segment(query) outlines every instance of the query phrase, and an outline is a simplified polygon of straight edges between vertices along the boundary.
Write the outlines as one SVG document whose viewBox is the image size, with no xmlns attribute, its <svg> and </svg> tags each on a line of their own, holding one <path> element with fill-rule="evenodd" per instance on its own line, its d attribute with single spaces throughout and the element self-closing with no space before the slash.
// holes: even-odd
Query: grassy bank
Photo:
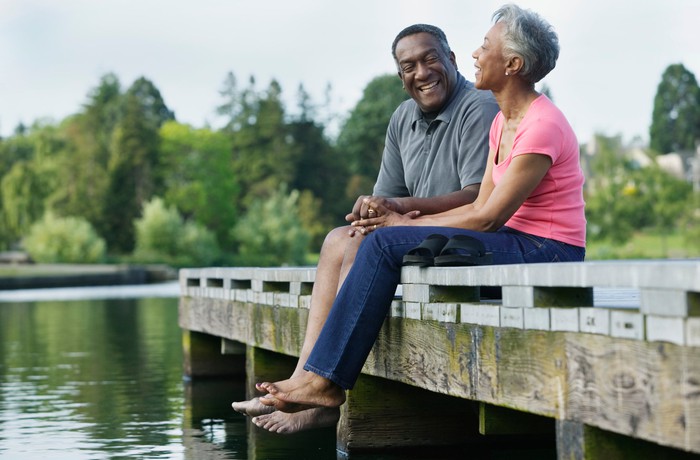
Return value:
<svg viewBox="0 0 700 460">
<path fill-rule="evenodd" d="M 6 265 L 0 265 L 0 277 L 35 277 L 92 273 L 114 273 L 124 268 L 122 266 L 114 265 L 67 264 L 10 264 Z"/>
<path fill-rule="evenodd" d="M 663 235 L 648 233 L 637 233 L 625 245 L 617 245 L 607 242 L 589 242 L 586 255 L 586 260 L 625 259 L 684 259 L 700 257 L 700 244 L 689 245 L 683 236 L 677 233 Z"/>
</svg>

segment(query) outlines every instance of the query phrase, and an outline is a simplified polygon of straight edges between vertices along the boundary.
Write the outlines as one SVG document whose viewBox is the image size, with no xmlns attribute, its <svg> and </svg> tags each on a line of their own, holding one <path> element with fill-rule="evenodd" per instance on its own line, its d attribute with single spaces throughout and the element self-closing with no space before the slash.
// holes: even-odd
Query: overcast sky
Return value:
<svg viewBox="0 0 700 460">
<path fill-rule="evenodd" d="M 221 100 L 218 92 L 228 72 L 233 71 L 242 86 L 252 74 L 262 90 L 274 78 L 279 81 L 291 111 L 299 84 L 303 84 L 317 103 L 322 102 L 325 86 L 332 84 L 333 110 L 344 116 L 355 105 L 368 81 L 381 74 L 396 72 L 389 50 L 394 36 L 405 26 L 419 22 L 434 24 L 444 29 L 466 79 L 474 79 L 472 52 L 480 44 L 491 23 L 491 14 L 505 1 L 483 0 L 355 0 L 340 2 L 317 0 L 194 0 L 0 0 L 0 136 L 10 135 L 19 121 L 28 124 L 39 118 L 59 119 L 79 111 L 102 75 L 114 71 L 125 88 L 142 75 L 154 82 L 178 120 L 198 127 L 221 124 L 214 111 Z M 560 36 L 561 52 L 557 66 L 545 80 L 557 105 L 564 111 L 582 143 L 588 141 L 595 131 L 609 135 L 622 134 L 627 142 L 637 135 L 647 141 L 654 95 L 666 66 L 681 62 L 700 79 L 700 0 L 521 0 L 518 4 L 536 11 L 552 23 Z"/>
</svg>

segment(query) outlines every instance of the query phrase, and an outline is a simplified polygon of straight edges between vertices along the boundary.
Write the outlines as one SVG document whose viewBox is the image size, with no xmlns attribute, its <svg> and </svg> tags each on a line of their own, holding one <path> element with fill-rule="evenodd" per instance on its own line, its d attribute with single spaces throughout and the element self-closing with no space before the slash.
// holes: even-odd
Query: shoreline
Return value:
<svg viewBox="0 0 700 460">
<path fill-rule="evenodd" d="M 58 264 L 9 264 L 0 266 L 0 290 L 11 290 L 44 288 L 131 285 L 158 283 L 177 279 L 177 270 L 163 265 L 86 265 Z"/>
</svg>

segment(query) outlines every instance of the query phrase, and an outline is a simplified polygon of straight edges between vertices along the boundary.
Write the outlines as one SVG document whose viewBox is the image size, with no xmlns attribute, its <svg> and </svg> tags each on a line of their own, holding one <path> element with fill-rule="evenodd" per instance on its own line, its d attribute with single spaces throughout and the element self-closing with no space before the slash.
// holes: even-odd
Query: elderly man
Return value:
<svg viewBox="0 0 700 460">
<path fill-rule="evenodd" d="M 406 28 L 397 35 L 392 45 L 392 53 L 404 88 L 411 98 L 397 108 L 389 122 L 380 170 L 372 195 L 359 197 L 346 220 L 350 222 L 369 217 L 381 217 L 377 211 L 366 204 L 371 200 L 390 210 L 413 217 L 445 211 L 473 201 L 477 196 L 488 153 L 488 132 L 499 107 L 490 92 L 478 90 L 459 73 L 455 57 L 442 30 L 432 25 L 416 24 Z M 303 367 L 325 322 L 338 290 L 353 263 L 357 250 L 364 236 L 384 224 L 380 223 L 369 227 L 339 227 L 328 233 L 321 250 L 311 301 L 305 339 L 293 377 L 306 373 Z M 318 408 L 295 413 L 283 413 L 261 403 L 256 398 L 249 401 L 232 403 L 236 411 L 252 416 L 256 425 L 272 432 L 291 433 L 335 424 L 340 416 L 338 408 Z"/>
</svg>

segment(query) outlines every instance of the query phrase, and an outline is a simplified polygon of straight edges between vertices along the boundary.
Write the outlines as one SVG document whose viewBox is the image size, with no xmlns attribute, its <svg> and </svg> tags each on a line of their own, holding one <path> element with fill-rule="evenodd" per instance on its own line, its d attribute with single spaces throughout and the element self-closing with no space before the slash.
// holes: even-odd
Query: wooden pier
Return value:
<svg viewBox="0 0 700 460">
<path fill-rule="evenodd" d="M 559 459 L 655 459 L 700 458 L 700 260 L 686 261 L 652 261 L 596 262 L 437 268 L 404 267 L 397 296 L 356 387 L 350 391 L 337 428 L 337 448 L 345 453 L 364 450 L 480 443 L 526 438 L 551 439 Z M 181 270 L 180 326 L 184 329 L 185 372 L 192 376 L 238 373 L 247 376 L 249 395 L 255 396 L 253 382 L 288 377 L 302 346 L 315 268 L 206 268 Z M 501 290 L 497 299 L 482 296 L 496 288 Z"/>
</svg>

